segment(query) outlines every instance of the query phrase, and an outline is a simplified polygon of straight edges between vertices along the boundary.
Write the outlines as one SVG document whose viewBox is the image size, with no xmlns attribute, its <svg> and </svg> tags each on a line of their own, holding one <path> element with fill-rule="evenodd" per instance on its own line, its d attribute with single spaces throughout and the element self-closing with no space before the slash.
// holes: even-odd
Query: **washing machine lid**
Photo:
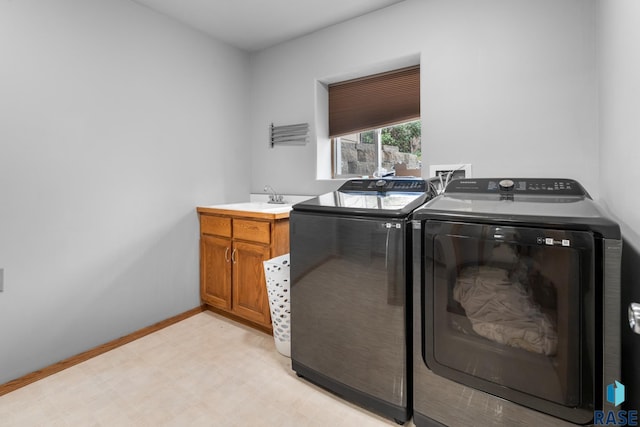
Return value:
<svg viewBox="0 0 640 427">
<path fill-rule="evenodd" d="M 481 179 L 464 179 L 452 181 L 442 194 L 431 200 L 413 214 L 414 220 L 437 219 L 475 221 L 486 223 L 499 222 L 537 227 L 558 228 L 598 232 L 605 238 L 620 239 L 619 226 L 607 217 L 580 184 L 573 180 L 565 179 L 516 179 L 485 178 Z"/>
<path fill-rule="evenodd" d="M 385 178 L 383 179 L 356 179 L 347 181 L 338 190 L 318 196 L 294 205 L 292 210 L 311 212 L 344 215 L 353 215 L 396 218 L 405 217 L 432 197 L 432 193 L 428 184 L 423 179 L 411 178 Z"/>
</svg>

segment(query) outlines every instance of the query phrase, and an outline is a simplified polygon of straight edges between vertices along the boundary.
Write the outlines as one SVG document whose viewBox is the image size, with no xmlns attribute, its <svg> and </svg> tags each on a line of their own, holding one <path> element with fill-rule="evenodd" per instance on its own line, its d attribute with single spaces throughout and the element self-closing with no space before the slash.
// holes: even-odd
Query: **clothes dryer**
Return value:
<svg viewBox="0 0 640 427">
<path fill-rule="evenodd" d="M 607 400 L 606 387 L 620 380 L 620 278 L 621 240 L 619 226 L 605 216 L 580 184 L 571 179 L 463 179 L 450 182 L 444 192 L 413 213 L 414 276 L 413 285 L 414 322 L 413 329 L 414 421 L 417 426 L 563 426 L 593 423 L 595 412 L 616 409 Z"/>
</svg>

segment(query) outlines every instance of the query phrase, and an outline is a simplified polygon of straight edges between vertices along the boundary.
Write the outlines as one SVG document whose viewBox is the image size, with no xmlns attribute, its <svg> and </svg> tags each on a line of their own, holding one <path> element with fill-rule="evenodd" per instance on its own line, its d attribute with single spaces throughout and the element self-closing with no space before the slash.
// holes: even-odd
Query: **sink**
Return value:
<svg viewBox="0 0 640 427">
<path fill-rule="evenodd" d="M 282 196 L 286 204 L 291 205 L 310 199 L 316 196 L 310 195 L 295 195 L 283 194 Z M 252 193 L 249 198 L 250 202 L 267 202 L 269 198 L 269 195 L 265 193 Z M 271 206 L 279 206 L 275 204 L 271 204 Z"/>
<path fill-rule="evenodd" d="M 269 213 L 273 213 L 273 214 L 289 212 L 292 208 L 292 204 L 274 204 L 263 202 L 254 201 L 252 202 L 247 202 L 216 205 L 210 207 L 212 208 L 229 210 L 248 211 L 252 212 Z"/>
</svg>

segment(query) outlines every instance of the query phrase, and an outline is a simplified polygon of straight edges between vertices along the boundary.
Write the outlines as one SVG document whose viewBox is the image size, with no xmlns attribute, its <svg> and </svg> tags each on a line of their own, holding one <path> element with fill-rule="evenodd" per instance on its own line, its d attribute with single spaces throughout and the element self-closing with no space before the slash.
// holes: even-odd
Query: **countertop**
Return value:
<svg viewBox="0 0 640 427">
<path fill-rule="evenodd" d="M 243 217 L 276 220 L 289 218 L 289 214 L 292 208 L 292 204 L 272 204 L 265 202 L 244 202 L 240 203 L 223 204 L 207 206 L 200 206 L 196 208 L 198 213 L 225 215 L 231 215 L 239 217 Z"/>
<path fill-rule="evenodd" d="M 201 206 L 197 207 L 197 213 L 203 213 L 225 215 L 229 215 L 252 218 L 267 219 L 273 220 L 289 218 L 289 214 L 292 209 L 293 204 L 315 197 L 311 195 L 284 195 L 285 204 L 276 204 L 268 203 L 268 194 L 250 194 L 250 201 L 246 202 Z"/>
</svg>

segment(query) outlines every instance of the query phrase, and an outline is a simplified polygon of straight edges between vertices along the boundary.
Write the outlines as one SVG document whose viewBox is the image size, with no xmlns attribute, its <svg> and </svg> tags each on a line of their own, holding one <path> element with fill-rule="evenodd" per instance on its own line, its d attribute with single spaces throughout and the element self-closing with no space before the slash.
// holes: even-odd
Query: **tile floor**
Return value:
<svg viewBox="0 0 640 427">
<path fill-rule="evenodd" d="M 210 312 L 203 312 L 171 326 L 8 394 L 0 397 L 0 426 L 155 426 L 395 426 L 394 422 L 355 406 L 297 377 L 291 369 L 289 359 L 276 352 L 272 337 Z"/>
</svg>

